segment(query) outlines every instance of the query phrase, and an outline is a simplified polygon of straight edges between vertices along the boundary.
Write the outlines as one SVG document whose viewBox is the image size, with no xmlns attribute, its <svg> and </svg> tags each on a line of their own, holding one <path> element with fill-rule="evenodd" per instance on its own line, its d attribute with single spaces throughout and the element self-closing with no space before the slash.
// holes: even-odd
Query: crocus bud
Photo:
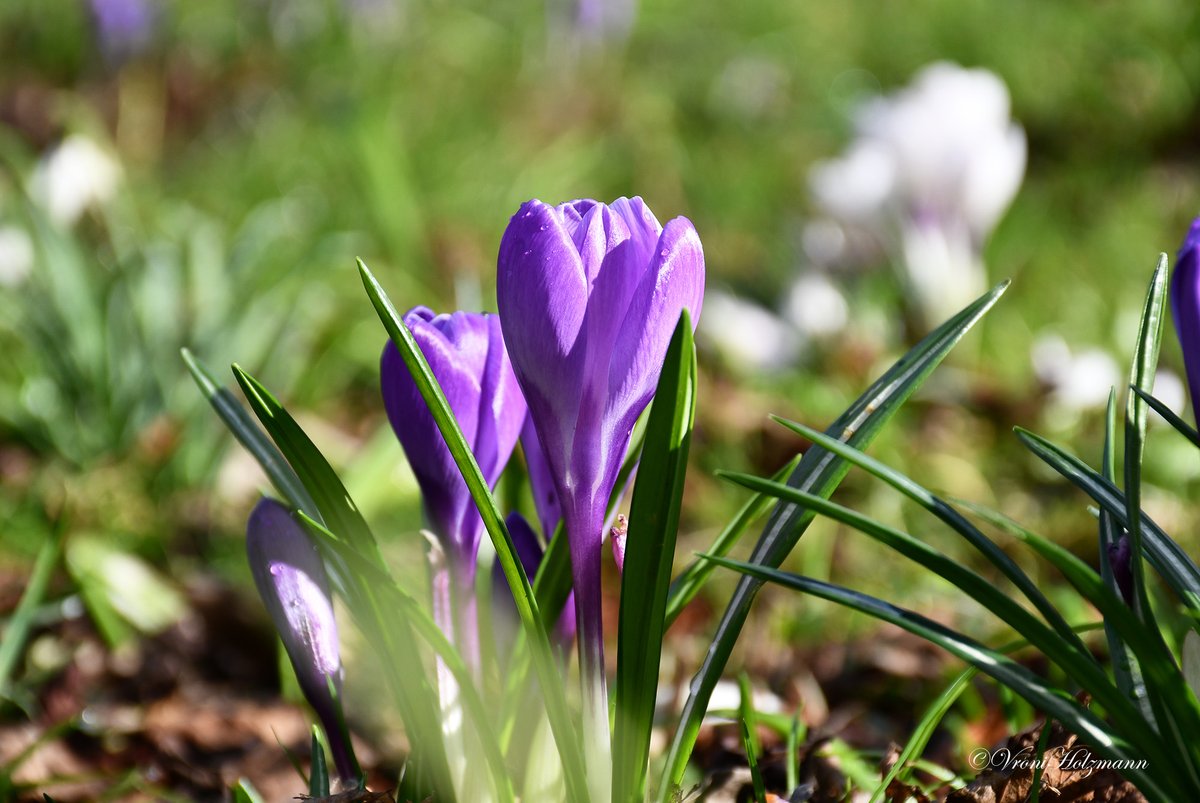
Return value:
<svg viewBox="0 0 1200 803">
<path fill-rule="evenodd" d="M 610 205 L 584 199 L 553 208 L 535 199 L 521 206 L 502 238 L 498 258 L 497 296 L 505 343 L 554 479 L 571 552 L 581 669 L 585 699 L 585 750 L 593 798 L 606 800 L 607 712 L 600 586 L 605 510 L 636 421 L 653 394 L 671 336 L 684 308 L 691 311 L 693 326 L 699 315 L 704 285 L 704 260 L 699 238 L 690 221 L 679 217 L 662 226 L 640 199 L 620 199 Z"/>
<path fill-rule="evenodd" d="M 461 312 L 436 316 L 429 308 L 415 307 L 403 317 L 429 364 L 489 486 L 495 485 L 515 446 L 526 416 L 526 407 L 505 350 L 499 321 L 495 315 Z M 484 526 L 464 481 L 396 346 L 389 341 L 381 358 L 381 391 L 390 422 L 404 450 L 420 486 L 431 529 L 442 542 L 461 583 L 473 582 L 477 550 Z"/>
<path fill-rule="evenodd" d="M 554 477 L 576 564 L 598 566 L 604 511 L 636 420 L 653 394 L 670 337 L 684 307 L 698 319 L 703 294 L 704 264 L 700 241 L 690 221 L 678 217 L 662 227 L 639 198 L 618 200 L 610 206 L 584 199 L 553 208 L 535 200 L 523 205 L 506 230 L 499 251 L 497 294 L 505 340 L 535 428 Z"/>
<path fill-rule="evenodd" d="M 258 591 L 281 638 L 302 691 L 320 720 L 329 742 L 337 770 L 344 783 L 357 783 L 359 772 L 350 746 L 343 731 L 340 704 L 342 678 L 338 634 L 326 572 L 315 545 L 303 527 L 293 519 L 288 509 L 275 500 L 264 498 L 257 504 L 248 521 L 246 544 L 250 568 Z"/>
<path fill-rule="evenodd" d="M 1173 319 L 1182 350 L 1193 409 L 1200 422 L 1200 350 L 1200 217 L 1193 223 L 1179 251 L 1175 268 L 1170 284 L 1170 296 Z"/>
</svg>

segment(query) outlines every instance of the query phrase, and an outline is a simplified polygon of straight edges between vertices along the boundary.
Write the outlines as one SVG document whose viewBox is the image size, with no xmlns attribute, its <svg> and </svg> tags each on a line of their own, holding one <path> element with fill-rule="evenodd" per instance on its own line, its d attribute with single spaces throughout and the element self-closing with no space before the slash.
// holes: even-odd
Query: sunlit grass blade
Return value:
<svg viewBox="0 0 1200 803">
<path fill-rule="evenodd" d="M 313 797 L 327 797 L 330 793 L 330 782 L 324 747 L 318 735 L 317 728 L 314 724 L 311 736 L 311 772 L 309 778 L 309 795 Z"/>
<path fill-rule="evenodd" d="M 964 691 L 969 687 L 971 681 L 978 673 L 978 669 L 971 667 L 959 673 L 951 683 L 928 707 L 918 721 L 904 747 L 890 768 L 872 794 L 869 803 L 878 803 L 883 800 L 888 788 L 897 779 L 916 761 L 920 758 L 939 724 Z"/>
<path fill-rule="evenodd" d="M 1137 393 L 1130 393 L 1127 399 L 1125 418 L 1125 447 L 1123 465 L 1130 551 L 1129 567 L 1133 582 L 1133 605 L 1135 613 L 1143 623 L 1152 624 L 1153 618 L 1145 588 L 1142 555 L 1141 496 L 1141 475 L 1147 419 L 1147 404 Z M 1167 292 L 1167 256 L 1162 254 L 1152 277 L 1145 301 L 1130 374 L 1130 386 L 1148 394 L 1152 391 L 1161 343 Z"/>
<path fill-rule="evenodd" d="M 233 787 L 233 793 L 234 803 L 264 803 L 263 799 L 256 789 L 248 779 L 240 778 Z"/>
<path fill-rule="evenodd" d="M 1136 708 L 1118 690 L 1086 649 L 1076 648 L 981 576 L 908 534 L 882 524 L 856 512 L 814 495 L 749 475 L 718 472 L 724 477 L 751 489 L 779 496 L 848 525 L 885 545 L 953 584 L 1028 640 L 1109 711 L 1131 740 L 1144 747 L 1151 744 L 1155 737 Z"/>
<path fill-rule="evenodd" d="M 1095 501 L 1099 507 L 1113 515 L 1119 526 L 1129 529 L 1128 514 L 1123 493 L 1110 482 L 1079 459 L 1042 437 L 1018 427 L 1015 431 L 1021 441 L 1036 455 Z M 1194 621 L 1200 624 L 1200 569 L 1185 551 L 1143 512 L 1141 516 L 1144 555 L 1176 593 Z"/>
<path fill-rule="evenodd" d="M 666 617 L 668 628 L 688 604 L 695 598 L 716 568 L 710 561 L 694 560 L 672 581 L 668 597 Z M 774 503 L 773 497 L 759 493 L 752 496 L 721 531 L 707 550 L 708 554 L 724 556 L 734 547 L 752 523 Z M 774 481 L 783 481 L 791 474 L 802 458 L 798 455 L 772 476 Z"/>
<path fill-rule="evenodd" d="M 799 784 L 800 762 L 799 748 L 801 727 L 798 713 L 793 718 L 786 739 L 786 747 L 787 753 L 785 771 L 786 769 L 786 790 L 790 796 L 794 794 Z"/>
<path fill-rule="evenodd" d="M 335 471 L 308 436 L 278 400 L 264 385 L 235 364 L 232 370 L 252 409 L 294 471 L 310 495 L 320 514 L 320 519 L 329 529 L 348 541 L 367 558 L 382 566 L 383 562 L 376 541 L 361 513 Z"/>
<path fill-rule="evenodd" d="M 751 777 L 752 789 L 755 803 L 767 803 L 765 786 L 758 763 L 759 751 L 751 726 L 746 720 L 742 718 L 739 722 L 749 772 Z"/>
<path fill-rule="evenodd" d="M 921 340 L 876 381 L 826 431 L 860 448 L 865 447 L 965 334 L 997 301 L 1009 284 L 1004 281 Z M 658 794 L 661 801 L 669 800 L 681 781 L 710 698 L 732 652 L 762 582 L 754 576 L 742 577 L 718 624 L 702 664 L 692 680 L 676 732 L 670 746 Z M 774 509 L 750 557 L 754 563 L 777 567 L 792 550 L 813 518 L 812 511 L 790 504 L 781 504 Z M 803 457 L 787 484 L 828 498 L 849 469 L 845 461 L 824 449 L 812 448 Z"/>
<path fill-rule="evenodd" d="M 317 522 L 299 512 L 297 517 L 317 541 L 330 567 L 334 582 L 360 623 L 367 623 L 366 633 L 380 633 L 393 629 L 398 615 L 432 648 L 457 681 L 464 706 L 473 726 L 473 734 L 479 741 L 496 791 L 501 801 L 513 801 L 514 793 L 500 747 L 472 673 L 458 651 L 448 640 L 425 607 L 405 591 L 381 569 L 365 559 L 355 550 Z M 433 721 L 433 730 L 414 735 L 422 739 L 437 740 L 442 729 Z M 411 660 L 405 671 L 421 671 Z M 411 643 L 404 647 L 412 651 Z"/>
<path fill-rule="evenodd" d="M 1136 661 L 1130 654 L 1123 641 L 1110 623 L 1105 622 L 1105 630 L 1112 670 L 1119 689 L 1128 697 L 1137 701 L 1147 721 L 1153 724 L 1154 719 Z M 1110 511 L 1101 509 L 1099 513 L 1098 530 L 1099 553 L 1098 558 L 1101 574 L 1107 588 L 1115 594 L 1120 594 L 1111 562 L 1110 550 L 1118 544 L 1121 533 Z M 1116 398 L 1115 389 L 1110 392 L 1106 413 L 1106 433 L 1102 464 L 1103 477 L 1110 482 L 1114 482 L 1116 471 L 1115 463 L 1116 421 Z"/>
<path fill-rule="evenodd" d="M 582 750 L 567 708 L 564 687 L 530 583 L 519 560 L 501 514 L 474 457 L 465 440 L 442 391 L 420 349 L 399 314 L 381 286 L 364 263 L 359 259 L 358 266 L 364 287 L 389 336 L 398 349 L 448 447 L 480 513 L 515 601 L 516 607 L 533 652 L 532 661 L 541 689 L 552 731 L 561 756 L 568 796 L 573 801 L 584 801 L 587 795 Z"/>
<path fill-rule="evenodd" d="M 1118 594 L 1109 589 L 1100 575 L 1080 559 L 1060 546 L 996 514 L 995 518 L 1003 522 L 1003 526 L 1058 569 L 1073 587 L 1102 614 L 1107 627 L 1111 627 L 1133 653 L 1144 676 L 1148 699 L 1155 716 L 1149 723 L 1157 722 L 1161 743 L 1165 743 L 1170 752 L 1157 759 L 1157 764 L 1168 765 L 1171 772 L 1178 772 L 1191 788 L 1200 789 L 1200 744 L 1188 734 L 1200 733 L 1200 705 L 1189 689 L 1157 627 L 1146 627 Z"/>
<path fill-rule="evenodd" d="M 926 509 L 960 535 L 1001 572 L 1030 602 L 1060 636 L 1078 651 L 1086 653 L 1086 648 L 1059 612 L 1024 571 L 997 545 L 944 500 L 903 474 L 843 442 L 802 424 L 772 417 L 789 429 L 811 440 L 817 445 L 839 455 L 848 461 L 887 483 Z"/>
<path fill-rule="evenodd" d="M 59 564 L 66 529 L 59 521 L 39 549 L 28 582 L 0 640 L 0 697 L 8 697 L 10 693 L 10 683 L 18 662 L 23 654 L 33 623 L 34 617 L 46 594 L 55 568 Z"/>
<path fill-rule="evenodd" d="M 1173 785 L 1165 784 L 1157 766 L 1153 771 L 1137 768 L 1145 755 L 1093 713 L 1079 705 L 1066 690 L 1054 686 L 1001 653 L 921 615 L 853 590 L 770 568 L 721 558 L 712 558 L 716 563 L 760 579 L 836 603 L 897 626 L 946 650 L 1004 684 L 1048 716 L 1054 717 L 1079 736 L 1098 753 L 1110 759 L 1131 763 L 1124 773 L 1152 802 L 1167 803 L 1183 799 Z"/>
<path fill-rule="evenodd" d="M 1164 403 L 1148 392 L 1134 386 L 1129 386 L 1132 392 L 1145 401 L 1147 405 L 1194 445 L 1200 448 L 1200 433 L 1188 424 Z"/>
<path fill-rule="evenodd" d="M 202 393 L 232 434 L 257 461 L 280 494 L 293 506 L 304 511 L 313 518 L 320 519 L 320 513 L 307 490 L 277 448 L 263 432 L 229 390 L 221 385 L 203 363 L 186 348 L 180 352 Z"/>
<path fill-rule="evenodd" d="M 633 492 L 628 525 L 628 538 L 622 579 L 617 642 L 617 668 L 614 695 L 615 716 L 612 760 L 612 801 L 638 803 L 644 799 L 650 742 L 664 634 L 667 626 L 665 615 L 695 411 L 696 391 L 696 362 L 690 315 L 683 310 L 667 350 L 649 416 L 639 470 Z"/>
</svg>

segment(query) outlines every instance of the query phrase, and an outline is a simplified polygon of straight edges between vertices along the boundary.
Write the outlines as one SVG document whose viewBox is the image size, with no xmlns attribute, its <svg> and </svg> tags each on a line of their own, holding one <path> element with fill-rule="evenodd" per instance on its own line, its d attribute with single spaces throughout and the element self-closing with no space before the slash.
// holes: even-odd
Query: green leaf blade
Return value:
<svg viewBox="0 0 1200 803">
<path fill-rule="evenodd" d="M 866 392 L 831 425 L 827 432 L 860 448 L 868 443 L 965 334 L 991 308 L 1007 287 L 1007 281 L 991 290 L 927 336 L 878 379 Z M 710 698 L 722 674 L 762 582 L 758 577 L 742 577 L 721 619 L 702 664 L 692 680 L 680 721 L 670 746 L 657 799 L 667 801 L 680 784 Z M 780 505 L 774 510 L 751 555 L 752 562 L 777 567 L 796 544 L 813 518 L 811 513 L 792 505 Z M 819 447 L 805 454 L 789 480 L 790 485 L 828 497 L 849 469 L 845 462 Z"/>
<path fill-rule="evenodd" d="M 687 461 L 695 415 L 696 385 L 696 362 L 690 315 L 684 309 L 669 344 L 648 421 L 641 462 L 631 502 L 619 617 L 612 776 L 613 800 L 639 803 L 644 799 L 650 742 L 663 640 L 667 626 L 666 611 Z"/>
</svg>

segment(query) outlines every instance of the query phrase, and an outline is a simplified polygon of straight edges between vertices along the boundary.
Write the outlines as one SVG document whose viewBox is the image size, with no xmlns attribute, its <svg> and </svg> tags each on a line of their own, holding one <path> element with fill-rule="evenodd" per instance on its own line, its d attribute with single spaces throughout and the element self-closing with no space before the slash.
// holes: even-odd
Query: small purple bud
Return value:
<svg viewBox="0 0 1200 803">
<path fill-rule="evenodd" d="M 1192 224 L 1178 254 L 1176 266 L 1170 283 L 1170 297 L 1173 317 L 1185 364 L 1189 390 L 1196 419 L 1200 423 L 1200 218 L 1197 218 Z"/>
<path fill-rule="evenodd" d="M 330 745 L 338 772 L 344 783 L 357 783 L 359 774 L 352 750 L 343 732 L 340 702 L 342 679 L 338 633 L 327 576 L 317 549 L 308 534 L 283 505 L 265 497 L 255 507 L 248 522 L 246 544 L 249 564 L 256 586 L 282 640 L 302 691 L 319 718 Z"/>
<path fill-rule="evenodd" d="M 610 535 L 613 556 L 619 572 L 623 574 L 623 567 L 625 558 L 628 524 L 627 517 L 623 514 L 618 514 L 616 524 L 611 528 Z"/>
<path fill-rule="evenodd" d="M 1131 563 L 1132 553 L 1128 534 L 1122 534 L 1116 541 L 1108 545 L 1107 549 L 1109 562 L 1120 593 L 1126 604 L 1132 606 L 1133 602 L 1133 579 Z"/>
</svg>

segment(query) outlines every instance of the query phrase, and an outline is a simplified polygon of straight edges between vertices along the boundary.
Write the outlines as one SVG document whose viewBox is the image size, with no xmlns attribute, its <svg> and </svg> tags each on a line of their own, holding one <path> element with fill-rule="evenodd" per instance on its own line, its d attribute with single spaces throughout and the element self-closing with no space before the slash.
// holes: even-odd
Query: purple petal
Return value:
<svg viewBox="0 0 1200 803">
<path fill-rule="evenodd" d="M 558 211 L 535 200 L 525 203 L 511 221 L 503 237 L 498 258 L 497 299 L 505 344 L 529 407 L 538 411 L 535 416 L 541 441 L 556 470 L 561 473 L 567 446 L 571 440 L 583 369 L 583 355 L 577 349 L 587 307 L 588 287 L 583 265 L 564 217 L 577 229 L 582 219 L 574 205 Z"/>
<path fill-rule="evenodd" d="M 1196 419 L 1200 422 L 1200 217 L 1193 223 L 1180 249 L 1170 287 L 1172 314 L 1184 359 L 1191 399 Z"/>
<path fill-rule="evenodd" d="M 664 228 L 650 267 L 643 276 L 619 330 L 608 379 L 610 415 L 631 427 L 653 394 L 670 339 L 683 309 L 689 309 L 694 332 L 701 311 L 705 274 L 703 251 L 699 238 L 692 224 L 686 218 L 675 218 Z"/>
</svg>

